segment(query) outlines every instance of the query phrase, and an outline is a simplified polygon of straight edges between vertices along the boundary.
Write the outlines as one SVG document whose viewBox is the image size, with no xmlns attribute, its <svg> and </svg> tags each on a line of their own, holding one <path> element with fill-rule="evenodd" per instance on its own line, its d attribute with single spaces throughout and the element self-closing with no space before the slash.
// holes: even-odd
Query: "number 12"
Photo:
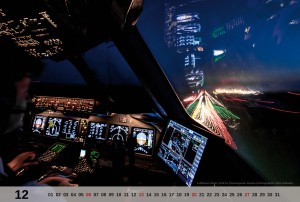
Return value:
<svg viewBox="0 0 300 202">
<path fill-rule="evenodd" d="M 22 190 L 22 194 L 24 195 L 20 196 L 20 190 L 18 190 L 14 192 L 17 193 L 17 197 L 14 199 L 28 199 L 27 194 L 28 196 L 28 190 Z"/>
</svg>

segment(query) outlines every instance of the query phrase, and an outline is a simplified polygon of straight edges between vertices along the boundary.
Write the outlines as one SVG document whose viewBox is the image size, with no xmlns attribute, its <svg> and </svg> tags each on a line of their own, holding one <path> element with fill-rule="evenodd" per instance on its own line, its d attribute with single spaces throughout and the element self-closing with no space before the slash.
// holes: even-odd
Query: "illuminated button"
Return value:
<svg viewBox="0 0 300 202">
<path fill-rule="evenodd" d="M 119 122 L 122 123 L 126 123 L 127 121 L 126 117 L 121 117 L 120 119 L 119 117 Z"/>
</svg>

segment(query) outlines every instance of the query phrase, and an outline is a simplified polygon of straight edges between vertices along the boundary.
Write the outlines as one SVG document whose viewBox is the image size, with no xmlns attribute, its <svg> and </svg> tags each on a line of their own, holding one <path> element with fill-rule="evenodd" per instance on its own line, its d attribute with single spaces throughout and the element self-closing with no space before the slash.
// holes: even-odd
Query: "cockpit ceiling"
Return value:
<svg viewBox="0 0 300 202">
<path fill-rule="evenodd" d="M 10 39 L 18 46 L 24 49 L 29 54 L 39 58 L 49 58 L 57 60 L 61 60 L 67 58 L 72 55 L 81 53 L 111 38 L 112 31 L 118 30 L 129 24 L 131 25 L 135 23 L 142 9 L 142 0 L 136 0 L 121 1 L 117 0 L 88 0 L 84 1 L 74 0 L 63 1 L 55 0 L 32 0 L 28 1 L 16 0 L 5 0 L 0 2 L 0 36 L 1 40 Z"/>
</svg>

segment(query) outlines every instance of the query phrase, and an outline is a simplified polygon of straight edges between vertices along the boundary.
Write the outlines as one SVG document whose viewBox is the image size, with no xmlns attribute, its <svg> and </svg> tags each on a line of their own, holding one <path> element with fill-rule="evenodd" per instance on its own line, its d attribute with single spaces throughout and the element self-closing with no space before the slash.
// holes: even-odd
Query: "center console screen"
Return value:
<svg viewBox="0 0 300 202">
<path fill-rule="evenodd" d="M 196 132 L 174 121 L 170 120 L 165 131 L 161 145 L 160 144 L 158 155 L 166 164 L 186 185 L 191 186 L 193 182 L 196 173 L 205 148 L 207 142 L 207 138 Z"/>
<path fill-rule="evenodd" d="M 106 140 L 106 136 L 105 138 L 107 125 L 106 123 L 96 122 L 89 122 L 87 137 L 87 138 L 91 139 L 102 140 Z"/>
<path fill-rule="evenodd" d="M 62 123 L 61 138 L 68 139 L 75 139 L 78 133 L 78 130 L 79 120 L 73 119 L 64 119 L 63 118 Z"/>
</svg>

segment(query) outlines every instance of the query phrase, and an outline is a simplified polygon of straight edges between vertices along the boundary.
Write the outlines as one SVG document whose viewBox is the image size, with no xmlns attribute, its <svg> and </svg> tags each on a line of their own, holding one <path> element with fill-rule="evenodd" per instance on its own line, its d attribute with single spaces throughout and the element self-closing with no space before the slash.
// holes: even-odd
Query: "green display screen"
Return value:
<svg viewBox="0 0 300 202">
<path fill-rule="evenodd" d="M 92 161 L 97 161 L 98 160 L 100 156 L 100 152 L 98 151 L 93 150 L 92 152 L 91 150 L 90 157 Z"/>
<path fill-rule="evenodd" d="M 56 153 L 60 153 L 66 146 L 66 145 L 58 143 L 59 144 L 54 145 L 50 150 Z"/>
</svg>

